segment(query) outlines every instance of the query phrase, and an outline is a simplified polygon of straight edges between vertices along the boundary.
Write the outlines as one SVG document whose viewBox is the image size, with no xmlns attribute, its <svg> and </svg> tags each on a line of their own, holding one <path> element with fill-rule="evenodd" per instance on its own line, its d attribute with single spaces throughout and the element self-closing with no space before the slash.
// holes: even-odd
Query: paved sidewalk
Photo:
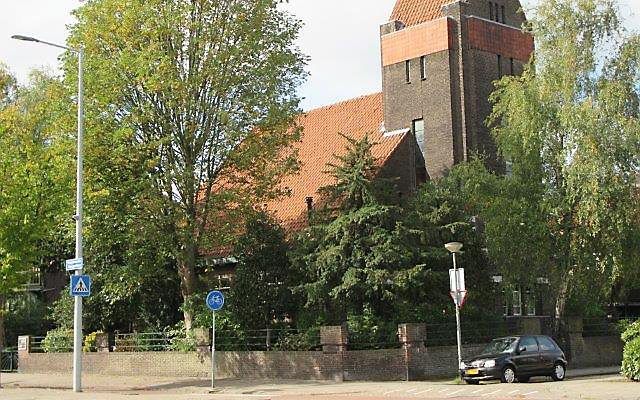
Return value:
<svg viewBox="0 0 640 400">
<path fill-rule="evenodd" d="M 2 374 L 3 387 L 0 391 L 0 399 L 24 400 L 39 399 L 81 399 L 110 400 L 135 398 L 141 400 L 210 398 L 216 400 L 256 399 L 261 400 L 333 400 L 342 399 L 379 400 L 419 399 L 432 400 L 448 399 L 481 400 L 489 399 L 522 400 L 555 400 L 559 398 L 619 399 L 636 400 L 640 395 L 631 395 L 640 392 L 640 384 L 625 382 L 618 374 L 619 368 L 596 368 L 570 371 L 566 382 L 552 382 L 546 378 L 537 379 L 535 383 L 506 385 L 502 384 L 463 385 L 450 380 L 430 382 L 355 382 L 305 381 L 223 380 L 216 382 L 216 393 L 209 393 L 210 380 L 189 378 L 123 377 L 89 375 L 83 376 L 83 393 L 71 393 L 71 375 Z M 617 375 L 593 376 L 612 373 Z"/>
</svg>

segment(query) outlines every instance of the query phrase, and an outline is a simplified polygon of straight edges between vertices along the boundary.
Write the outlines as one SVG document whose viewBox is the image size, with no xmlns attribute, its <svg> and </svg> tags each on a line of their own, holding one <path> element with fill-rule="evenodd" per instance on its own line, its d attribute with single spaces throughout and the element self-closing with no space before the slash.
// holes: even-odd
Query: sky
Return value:
<svg viewBox="0 0 640 400">
<path fill-rule="evenodd" d="M 286 8 L 305 23 L 298 44 L 302 51 L 310 57 L 308 68 L 310 76 L 306 84 L 300 88 L 300 94 L 303 98 L 302 107 L 306 110 L 381 90 L 380 52 L 379 45 L 379 26 L 387 21 L 396 0 L 290 0 Z M 41 45 L 9 39 L 12 34 L 20 34 L 37 37 L 43 40 L 64 44 L 67 36 L 67 26 L 74 21 L 71 11 L 83 3 L 79 0 L 0 0 L 0 61 L 6 64 L 22 84 L 28 80 L 29 71 L 35 68 L 46 68 L 57 72 L 59 50 Z M 640 0 L 619 0 L 621 11 L 630 26 L 640 28 Z M 533 6 L 539 0 L 523 0 L 524 7 Z"/>
</svg>

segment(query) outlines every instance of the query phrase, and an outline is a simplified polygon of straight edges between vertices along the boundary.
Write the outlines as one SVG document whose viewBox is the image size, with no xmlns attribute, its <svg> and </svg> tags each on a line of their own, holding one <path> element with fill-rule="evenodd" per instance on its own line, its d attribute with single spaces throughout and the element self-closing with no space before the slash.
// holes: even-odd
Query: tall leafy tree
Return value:
<svg viewBox="0 0 640 400">
<path fill-rule="evenodd" d="M 61 99 L 62 88 L 58 81 L 38 72 L 33 73 L 29 86 L 17 87 L 15 81 L 4 68 L 0 68 L 0 114 L 0 201 L 0 303 L 2 310 L 0 317 L 0 345 L 4 340 L 4 312 L 6 299 L 30 280 L 34 270 L 39 268 L 47 255 L 45 251 L 47 242 L 51 242 L 70 226 L 71 205 L 73 198 L 68 196 L 72 191 L 68 154 L 70 140 L 56 123 L 58 114 L 67 106 L 59 102 L 53 102 L 57 107 L 50 108 L 51 99 Z"/>
<path fill-rule="evenodd" d="M 293 277 L 288 256 L 289 247 L 286 242 L 284 229 L 266 213 L 258 213 L 249 218 L 245 224 L 244 234 L 240 237 L 234 251 L 238 258 L 233 285 L 230 293 L 229 308 L 238 322 L 244 330 L 257 330 L 271 327 L 274 323 L 283 321 L 292 315 L 294 304 L 290 287 Z"/>
<path fill-rule="evenodd" d="M 485 209 L 491 256 L 512 275 L 531 276 L 531 271 L 546 271 L 551 281 L 556 318 L 565 315 L 568 297 L 586 291 L 597 296 L 610 295 L 612 286 L 622 281 L 633 268 L 638 255 L 638 200 L 635 188 L 640 159 L 639 77 L 640 38 L 624 32 L 613 0 L 546 0 L 541 2 L 530 24 L 530 30 L 536 39 L 536 57 L 521 77 L 508 77 L 500 82 L 493 97 L 495 105 L 492 121 L 495 125 L 494 133 L 501 153 L 513 164 L 513 174 L 496 191 L 492 206 Z"/>
<path fill-rule="evenodd" d="M 152 151 L 146 157 L 146 177 L 151 183 L 151 189 L 163 202 L 150 206 L 155 212 L 154 219 L 148 220 L 160 234 L 168 235 L 181 283 L 185 327 L 190 330 L 192 323 L 191 301 L 198 290 L 197 258 L 203 249 L 217 246 L 229 240 L 243 211 L 260 199 L 278 195 L 275 187 L 280 177 L 295 167 L 293 155 L 287 148 L 297 137 L 297 130 L 291 128 L 298 109 L 297 87 L 304 78 L 305 58 L 293 44 L 301 24 L 279 8 L 277 0 L 97 0 L 88 3 L 76 11 L 78 22 L 72 27 L 71 46 L 84 46 L 87 56 L 86 76 L 88 145 L 100 135 L 110 135 L 117 126 L 127 137 L 131 151 Z M 74 82 L 74 57 L 66 60 L 67 77 Z M 99 160 L 88 157 L 88 168 Z"/>
</svg>

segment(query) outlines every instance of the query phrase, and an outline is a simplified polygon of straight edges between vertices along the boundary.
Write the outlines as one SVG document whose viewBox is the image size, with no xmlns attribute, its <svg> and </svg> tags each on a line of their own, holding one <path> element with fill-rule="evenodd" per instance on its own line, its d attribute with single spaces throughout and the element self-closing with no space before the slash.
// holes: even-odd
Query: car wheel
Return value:
<svg viewBox="0 0 640 400">
<path fill-rule="evenodd" d="M 552 377 L 554 381 L 560 381 L 564 380 L 566 371 L 565 366 L 561 363 L 556 363 L 554 367 L 554 371 L 553 372 Z"/>
<path fill-rule="evenodd" d="M 529 376 L 526 376 L 522 377 L 518 377 L 518 382 L 521 383 L 528 383 L 530 381 L 530 377 Z"/>
<path fill-rule="evenodd" d="M 476 380 L 465 380 L 465 383 L 468 384 L 472 385 L 476 385 L 480 384 L 480 381 Z"/>
<path fill-rule="evenodd" d="M 506 383 L 514 383 L 516 379 L 516 376 L 514 368 L 512 366 L 508 366 L 503 369 L 501 378 L 501 382 Z"/>
</svg>

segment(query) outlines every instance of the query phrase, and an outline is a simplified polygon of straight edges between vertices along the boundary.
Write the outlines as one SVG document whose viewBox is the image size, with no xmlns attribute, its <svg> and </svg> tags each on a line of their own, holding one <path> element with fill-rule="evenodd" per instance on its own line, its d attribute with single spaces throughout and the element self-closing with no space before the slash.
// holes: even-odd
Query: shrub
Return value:
<svg viewBox="0 0 640 400">
<path fill-rule="evenodd" d="M 308 331 L 297 333 L 287 332 L 281 336 L 273 346 L 274 350 L 283 351 L 308 351 L 319 347 L 318 330 L 306 330 Z"/>
<path fill-rule="evenodd" d="M 640 321 L 637 321 L 632 324 L 630 324 L 622 335 L 622 339 L 625 343 L 623 355 L 622 367 L 621 370 L 623 375 L 628 378 L 635 381 L 640 381 Z"/>
<path fill-rule="evenodd" d="M 101 331 L 96 331 L 98 332 L 93 332 L 85 336 L 83 346 L 83 351 L 86 352 L 95 352 L 97 351 L 96 342 L 97 335 L 104 333 Z"/>
<path fill-rule="evenodd" d="M 57 353 L 70 352 L 73 348 L 73 330 L 62 328 L 58 328 L 48 332 L 45 338 L 42 343 L 42 347 L 45 352 L 50 353 Z"/>
</svg>

